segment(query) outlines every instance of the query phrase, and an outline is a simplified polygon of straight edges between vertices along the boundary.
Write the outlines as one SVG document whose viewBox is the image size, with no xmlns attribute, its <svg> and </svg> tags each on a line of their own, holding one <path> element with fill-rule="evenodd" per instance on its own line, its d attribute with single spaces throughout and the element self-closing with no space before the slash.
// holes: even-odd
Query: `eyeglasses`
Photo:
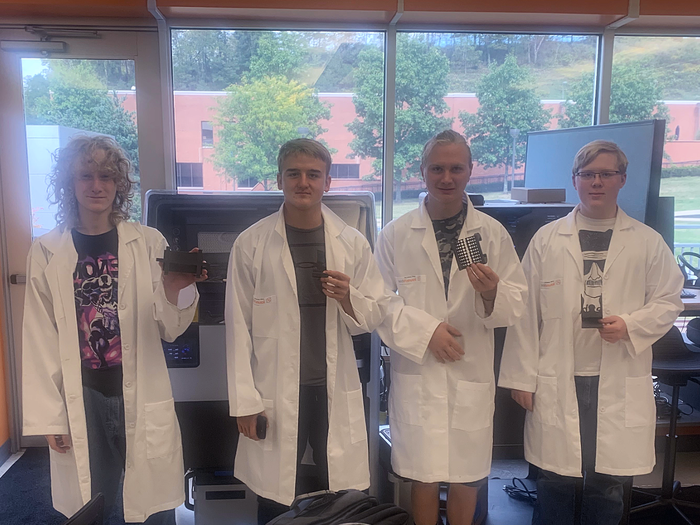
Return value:
<svg viewBox="0 0 700 525">
<path fill-rule="evenodd" d="M 585 181 L 591 181 L 595 179 L 597 174 L 600 178 L 600 179 L 606 181 L 617 175 L 622 173 L 619 171 L 603 171 L 599 172 L 589 171 L 576 172 L 576 176 Z"/>
</svg>

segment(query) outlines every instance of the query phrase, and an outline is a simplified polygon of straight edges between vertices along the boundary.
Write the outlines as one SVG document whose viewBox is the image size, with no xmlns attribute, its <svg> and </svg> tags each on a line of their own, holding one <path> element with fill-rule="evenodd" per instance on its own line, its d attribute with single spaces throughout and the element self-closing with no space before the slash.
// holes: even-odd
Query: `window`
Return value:
<svg viewBox="0 0 700 525">
<path fill-rule="evenodd" d="M 330 172 L 331 177 L 335 179 L 360 179 L 360 164 L 337 164 L 333 163 L 331 167 Z"/>
<path fill-rule="evenodd" d="M 675 225 L 674 240 L 676 254 L 686 251 L 700 252 L 700 229 L 697 196 L 700 192 L 700 37 L 662 37 L 616 36 L 613 59 L 610 114 L 610 122 L 626 122 L 656 118 L 665 119 L 667 124 L 660 190 L 660 196 L 674 196 Z"/>
<path fill-rule="evenodd" d="M 177 182 L 178 188 L 182 187 L 187 188 L 204 188 L 203 179 L 203 168 L 202 163 L 177 163 L 176 171 L 177 173 Z"/>
<path fill-rule="evenodd" d="M 247 177 L 249 178 L 245 178 L 238 181 L 238 187 L 243 188 L 254 188 L 259 181 L 256 179 L 252 177 Z"/>
<path fill-rule="evenodd" d="M 473 152 L 474 166 L 468 190 L 485 194 L 486 198 L 508 198 L 513 176 L 513 141 L 511 129 L 516 136 L 515 181 L 523 180 L 527 131 L 592 125 L 594 78 L 598 37 L 576 35 L 446 33 L 398 32 L 397 40 L 396 107 L 393 218 L 417 207 L 420 193 L 425 191 L 419 168 L 422 146 L 437 132 L 450 128 L 465 134 Z"/>
<path fill-rule="evenodd" d="M 273 31 L 196 29 L 172 31 L 172 49 L 176 153 L 178 163 L 201 162 L 205 190 L 276 190 L 277 154 L 280 145 L 290 139 L 301 137 L 315 138 L 324 142 L 331 152 L 338 183 L 331 186 L 331 190 L 381 189 L 383 145 L 384 32 Z M 201 126 L 201 138 L 191 134 Z M 178 186 L 190 180 L 178 178 Z"/>
<path fill-rule="evenodd" d="M 52 154 L 67 145 L 74 136 L 85 135 L 107 135 L 116 139 L 127 154 L 132 163 L 135 185 L 130 219 L 140 222 L 142 213 L 141 206 L 140 179 L 136 116 L 135 63 L 131 60 L 102 60 L 22 58 L 22 74 L 24 85 L 24 103 L 33 233 L 35 237 L 43 234 L 55 227 L 57 207 L 49 202 L 47 195 L 47 179 L 54 166 Z"/>
<path fill-rule="evenodd" d="M 213 132 L 213 127 L 212 122 L 206 121 L 201 121 L 201 130 L 202 148 L 208 148 L 213 147 L 214 143 Z"/>
</svg>

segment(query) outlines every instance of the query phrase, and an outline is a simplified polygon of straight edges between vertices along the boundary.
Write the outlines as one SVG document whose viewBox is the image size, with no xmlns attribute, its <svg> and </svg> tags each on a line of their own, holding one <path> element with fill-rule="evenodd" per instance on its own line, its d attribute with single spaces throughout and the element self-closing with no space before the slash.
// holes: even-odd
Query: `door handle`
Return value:
<svg viewBox="0 0 700 525">
<path fill-rule="evenodd" d="M 13 284 L 26 284 L 26 275 L 22 274 L 11 274 L 10 277 L 10 283 Z"/>
</svg>

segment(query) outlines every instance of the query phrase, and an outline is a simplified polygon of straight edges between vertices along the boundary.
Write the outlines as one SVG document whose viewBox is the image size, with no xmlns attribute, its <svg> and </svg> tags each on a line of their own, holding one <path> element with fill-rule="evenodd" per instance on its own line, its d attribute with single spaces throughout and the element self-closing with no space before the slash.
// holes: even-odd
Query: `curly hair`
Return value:
<svg viewBox="0 0 700 525">
<path fill-rule="evenodd" d="M 49 202 L 57 205 L 56 220 L 59 225 L 65 227 L 72 227 L 79 224 L 78 205 L 75 193 L 75 184 L 74 177 L 78 168 L 78 163 L 85 162 L 95 163 L 94 157 L 95 151 L 102 150 L 105 155 L 97 167 L 100 172 L 111 174 L 116 184 L 116 194 L 110 217 L 110 222 L 115 225 L 122 220 L 127 220 L 133 203 L 132 189 L 134 182 L 130 176 L 132 172 L 132 164 L 126 153 L 113 138 L 103 135 L 88 136 L 80 135 L 75 137 L 64 147 L 52 155 L 55 165 L 49 177 L 48 196 Z"/>
</svg>

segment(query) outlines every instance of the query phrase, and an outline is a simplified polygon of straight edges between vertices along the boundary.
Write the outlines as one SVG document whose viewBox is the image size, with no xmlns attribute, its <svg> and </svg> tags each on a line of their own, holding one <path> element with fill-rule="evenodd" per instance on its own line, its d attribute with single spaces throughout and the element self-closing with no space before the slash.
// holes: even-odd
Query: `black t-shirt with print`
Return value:
<svg viewBox="0 0 700 525">
<path fill-rule="evenodd" d="M 103 234 L 97 235 L 86 235 L 72 229 L 73 241 L 78 257 L 73 279 L 82 369 L 83 385 L 99 391 L 106 395 L 118 395 L 122 390 L 122 359 L 121 336 L 118 314 L 118 236 L 116 228 Z"/>
</svg>

